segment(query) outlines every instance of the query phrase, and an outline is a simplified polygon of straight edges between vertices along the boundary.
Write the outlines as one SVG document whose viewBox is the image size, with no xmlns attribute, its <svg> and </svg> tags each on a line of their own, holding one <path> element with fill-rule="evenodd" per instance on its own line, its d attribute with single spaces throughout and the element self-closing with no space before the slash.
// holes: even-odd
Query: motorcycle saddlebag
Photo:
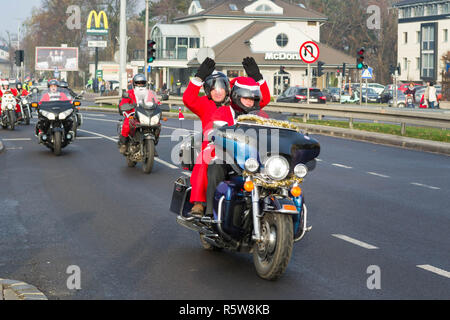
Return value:
<svg viewBox="0 0 450 320">
<path fill-rule="evenodd" d="M 191 186 L 189 177 L 183 176 L 177 179 L 174 184 L 174 187 L 170 209 L 173 213 L 187 217 L 192 208 L 193 204 L 190 203 Z"/>
</svg>

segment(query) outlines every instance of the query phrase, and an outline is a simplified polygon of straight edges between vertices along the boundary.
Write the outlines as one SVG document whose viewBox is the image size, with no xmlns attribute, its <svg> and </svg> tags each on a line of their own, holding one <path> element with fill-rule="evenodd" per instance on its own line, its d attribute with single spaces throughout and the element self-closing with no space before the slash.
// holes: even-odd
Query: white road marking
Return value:
<svg viewBox="0 0 450 320">
<path fill-rule="evenodd" d="M 117 142 L 118 140 L 95 132 L 87 131 L 89 130 L 78 129 L 79 131 L 84 132 L 101 137 L 114 142 Z M 156 161 L 172 169 L 178 169 L 178 167 L 161 159 L 157 158 L 155 158 L 155 162 Z"/>
<path fill-rule="evenodd" d="M 390 176 L 385 175 L 373 172 L 367 172 L 368 174 L 384 178 L 390 178 Z"/>
<path fill-rule="evenodd" d="M 94 120 L 98 121 L 111 122 L 117 123 L 118 121 L 118 120 L 102 119 L 95 118 L 83 117 L 83 120 Z"/>
<path fill-rule="evenodd" d="M 76 140 L 84 140 L 99 139 L 103 139 L 103 137 L 95 136 L 91 137 L 76 137 Z"/>
<path fill-rule="evenodd" d="M 316 161 L 322 162 L 324 160 L 317 158 L 316 157 Z"/>
<path fill-rule="evenodd" d="M 332 234 L 332 236 L 359 246 L 368 249 L 378 249 L 378 247 L 374 246 L 369 244 L 355 239 L 344 235 L 338 234 Z"/>
<path fill-rule="evenodd" d="M 78 129 L 78 131 L 79 131 L 91 134 L 97 136 L 104 138 L 111 141 L 116 142 L 119 140 L 117 139 L 115 139 L 98 133 L 89 131 L 87 130 L 82 129 Z"/>
<path fill-rule="evenodd" d="M 187 176 L 191 177 L 191 173 L 190 172 L 186 172 L 184 171 L 181 173 Z"/>
<path fill-rule="evenodd" d="M 8 139 L 1 139 L 4 141 L 31 141 L 31 138 L 10 138 Z"/>
<path fill-rule="evenodd" d="M 11 148 L 6 148 L 6 150 L 23 150 L 23 147 L 9 147 Z"/>
<path fill-rule="evenodd" d="M 411 185 L 415 185 L 416 186 L 428 188 L 434 190 L 440 190 L 440 188 L 436 187 L 423 184 L 414 182 L 412 183 L 411 184 Z"/>
<path fill-rule="evenodd" d="M 83 115 L 94 116 L 105 117 L 105 114 L 96 114 L 86 113 L 82 113 Z"/>
<path fill-rule="evenodd" d="M 340 164 L 334 163 L 331 165 L 338 167 L 349 169 L 352 169 L 352 167 Z"/>
<path fill-rule="evenodd" d="M 445 277 L 450 278 L 450 272 L 444 270 L 430 265 L 417 265 L 418 268 L 422 268 L 423 269 L 437 274 Z"/>
</svg>

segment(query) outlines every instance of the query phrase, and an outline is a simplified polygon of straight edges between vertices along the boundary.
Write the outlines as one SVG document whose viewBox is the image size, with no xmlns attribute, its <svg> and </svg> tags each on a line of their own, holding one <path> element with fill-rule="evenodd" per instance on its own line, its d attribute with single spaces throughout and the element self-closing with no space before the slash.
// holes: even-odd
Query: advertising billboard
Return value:
<svg viewBox="0 0 450 320">
<path fill-rule="evenodd" d="M 60 71 L 78 71 L 78 48 L 70 47 L 36 47 L 36 56 L 35 71 L 53 71 L 57 69 Z"/>
</svg>

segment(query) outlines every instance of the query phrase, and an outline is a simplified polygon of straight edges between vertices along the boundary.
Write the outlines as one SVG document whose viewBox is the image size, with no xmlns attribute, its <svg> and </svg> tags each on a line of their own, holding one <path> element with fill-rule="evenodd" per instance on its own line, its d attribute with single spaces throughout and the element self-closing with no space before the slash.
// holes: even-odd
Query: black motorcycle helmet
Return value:
<svg viewBox="0 0 450 320">
<path fill-rule="evenodd" d="M 230 94 L 230 83 L 227 76 L 223 73 L 221 72 L 215 71 L 205 79 L 203 87 L 204 87 L 205 94 L 206 94 L 208 98 L 212 100 L 211 91 L 214 89 L 218 88 L 222 88 L 224 89 L 226 94 L 223 102 L 215 102 L 217 106 L 218 106 L 222 105 L 228 101 Z"/>
<path fill-rule="evenodd" d="M 18 90 L 22 90 L 23 87 L 21 82 L 17 82 L 16 85 L 16 89 Z"/>
<path fill-rule="evenodd" d="M 247 77 L 239 77 L 234 79 L 233 80 L 233 86 L 231 92 L 231 105 L 237 112 L 242 113 L 248 113 L 252 111 L 256 111 L 260 110 L 261 92 L 258 83 L 251 78 Z M 248 107 L 241 103 L 241 98 L 249 98 L 254 101 L 252 106 Z"/>
<path fill-rule="evenodd" d="M 145 87 L 147 85 L 147 81 L 145 75 L 143 74 L 136 74 L 133 78 L 133 88 L 138 87 Z"/>
<path fill-rule="evenodd" d="M 69 86 L 67 82 L 65 81 L 60 81 L 59 83 L 59 87 L 62 88 L 66 88 L 66 90 Z"/>
</svg>

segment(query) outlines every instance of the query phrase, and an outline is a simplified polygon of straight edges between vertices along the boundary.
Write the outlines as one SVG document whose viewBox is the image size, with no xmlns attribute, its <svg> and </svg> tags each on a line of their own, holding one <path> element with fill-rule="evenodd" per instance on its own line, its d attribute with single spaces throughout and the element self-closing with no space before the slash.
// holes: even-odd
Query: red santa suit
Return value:
<svg viewBox="0 0 450 320">
<path fill-rule="evenodd" d="M 43 95 L 40 101 L 41 104 L 41 102 L 58 101 L 69 101 L 69 98 L 62 92 L 56 91 L 58 92 L 48 92 Z"/>
<path fill-rule="evenodd" d="M 18 93 L 17 89 L 13 88 L 5 90 L 0 90 L 0 98 L 2 97 L 5 92 L 10 91 L 16 98 L 18 94 Z M 20 107 L 17 103 L 16 105 L 16 109 L 15 112 L 18 113 L 20 112 Z M 0 104 L 0 116 L 1 114 L 1 102 Z"/>
<path fill-rule="evenodd" d="M 130 132 L 130 119 L 135 113 L 135 108 L 132 108 L 132 109 L 125 111 L 122 112 L 123 115 L 125 119 L 124 119 L 121 132 L 122 136 L 127 137 L 129 136 Z M 137 100 L 136 96 L 135 89 L 131 89 L 127 92 L 130 98 L 122 98 L 122 99 L 119 104 L 119 107 L 125 104 L 137 104 Z M 154 93 L 151 90 L 145 89 L 145 92 L 143 89 L 142 93 L 146 92 L 145 93 L 147 102 L 148 101 L 153 100 L 154 103 L 161 104 Z"/>
<path fill-rule="evenodd" d="M 229 126 L 234 125 L 236 116 L 235 110 L 230 106 L 224 106 L 217 108 L 214 102 L 205 96 L 197 97 L 202 84 L 192 80 L 189 84 L 183 96 L 183 100 L 186 106 L 202 120 L 203 141 L 202 145 L 202 149 L 197 158 L 191 176 L 190 180 L 192 188 L 191 193 L 190 202 L 206 202 L 206 194 L 208 181 L 207 176 L 208 166 L 214 156 L 214 149 L 213 145 L 209 145 L 207 138 L 208 133 L 213 127 L 214 121 L 225 121 Z M 260 85 L 260 89 L 262 94 L 262 98 L 260 104 L 261 109 L 270 102 L 270 92 L 268 88 L 267 83 L 263 80 Z M 236 78 L 231 83 L 235 84 Z M 187 94 L 185 99 L 186 92 Z"/>
</svg>

